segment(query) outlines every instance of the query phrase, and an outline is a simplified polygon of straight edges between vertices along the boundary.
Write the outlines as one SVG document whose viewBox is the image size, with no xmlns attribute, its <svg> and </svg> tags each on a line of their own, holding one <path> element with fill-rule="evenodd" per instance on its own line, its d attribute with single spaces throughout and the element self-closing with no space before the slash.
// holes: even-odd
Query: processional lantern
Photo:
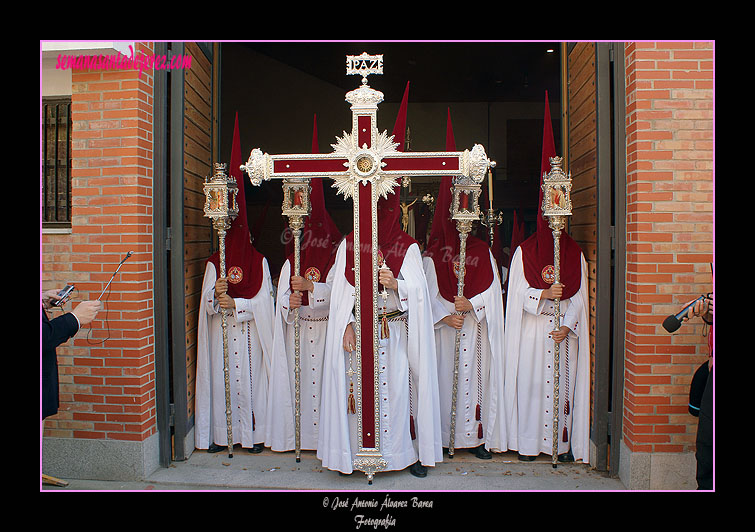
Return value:
<svg viewBox="0 0 755 532">
<path fill-rule="evenodd" d="M 567 217 L 572 215 L 572 205 L 570 195 L 572 185 L 571 174 L 563 171 L 562 166 L 563 158 L 559 157 L 553 157 L 549 159 L 551 166 L 551 171 L 543 176 L 542 191 L 543 189 L 543 197 L 542 208 L 543 216 L 549 220 L 549 225 L 553 231 L 562 231 L 565 227 Z"/>
<path fill-rule="evenodd" d="M 464 284 L 466 265 L 466 243 L 468 236 L 472 229 L 473 223 L 480 220 L 482 215 L 479 206 L 479 200 L 481 193 L 481 179 L 476 179 L 470 176 L 459 175 L 453 178 L 452 199 L 450 207 L 451 218 L 455 221 L 459 235 L 460 243 L 458 263 L 454 263 L 454 268 L 457 278 L 457 296 L 464 297 Z M 449 438 L 448 453 L 449 458 L 453 458 L 455 451 L 455 438 L 457 398 L 458 392 L 458 380 L 460 353 L 461 329 L 456 329 L 455 339 L 454 362 L 452 378 L 451 407 L 450 432 Z"/>
<path fill-rule="evenodd" d="M 473 222 L 480 220 L 479 198 L 481 194 L 481 184 L 468 177 L 459 176 L 454 179 L 454 184 L 452 192 L 452 202 L 450 207 L 452 219 L 456 221 L 459 231 L 467 233 L 471 230 Z"/>
<path fill-rule="evenodd" d="M 571 174 L 563 172 L 562 165 L 563 159 L 559 157 L 550 157 L 551 171 L 543 176 L 541 188 L 543 192 L 541 208 L 544 217 L 548 219 L 549 225 L 552 231 L 554 242 L 554 283 L 560 283 L 560 239 L 561 233 L 565 228 L 567 219 L 572 213 L 572 205 L 570 195 L 572 185 Z M 559 410 L 560 348 L 559 342 L 554 342 L 554 374 L 552 451 L 552 467 L 556 468 L 558 453 Z M 554 306 L 555 324 L 554 331 L 561 327 L 560 299 L 554 299 Z"/>
<path fill-rule="evenodd" d="M 294 255 L 293 276 L 299 276 L 301 267 L 301 232 L 304 226 L 304 219 L 310 212 L 310 187 L 308 179 L 291 178 L 283 180 L 282 187 L 283 193 L 282 214 L 288 217 L 289 225 L 292 231 L 294 247 Z M 295 456 L 296 462 L 300 462 L 301 452 L 301 366 L 300 327 L 299 308 L 295 308 L 294 313 L 294 360 L 295 394 L 294 422 L 295 434 Z"/>
<path fill-rule="evenodd" d="M 300 221 L 310 213 L 310 189 L 309 180 L 303 179 L 285 179 L 282 184 L 283 196 L 282 213 L 289 218 L 290 222 Z"/>
<path fill-rule="evenodd" d="M 214 163 L 214 174 L 206 179 L 204 185 L 205 203 L 204 210 L 205 216 L 211 219 L 215 227 L 222 226 L 227 230 L 230 226 L 231 222 L 235 219 L 239 211 L 237 200 L 238 187 L 235 179 L 229 177 L 226 172 L 227 166 L 225 163 Z"/>
<path fill-rule="evenodd" d="M 227 230 L 230 229 L 232 221 L 237 217 L 239 210 L 237 202 L 238 186 L 235 179 L 228 176 L 225 163 L 215 163 L 213 176 L 207 178 L 204 184 L 205 203 L 204 210 L 205 217 L 210 218 L 219 238 L 219 268 L 218 277 L 223 279 L 226 275 L 225 258 L 225 238 Z M 227 317 L 226 310 L 221 308 L 221 321 L 223 344 L 223 357 L 227 431 L 229 458 L 233 456 L 233 442 L 230 385 L 227 327 Z"/>
</svg>

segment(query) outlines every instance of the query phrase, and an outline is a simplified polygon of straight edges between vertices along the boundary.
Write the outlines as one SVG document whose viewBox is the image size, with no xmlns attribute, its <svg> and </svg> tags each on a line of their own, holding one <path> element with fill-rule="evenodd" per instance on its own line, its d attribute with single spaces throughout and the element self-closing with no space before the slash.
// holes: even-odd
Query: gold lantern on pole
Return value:
<svg viewBox="0 0 755 532">
<path fill-rule="evenodd" d="M 572 185 L 571 174 L 563 172 L 562 165 L 563 159 L 559 157 L 549 158 L 551 166 L 550 172 L 544 175 L 542 184 L 543 198 L 541 207 L 543 216 L 547 218 L 553 235 L 554 243 L 554 283 L 560 283 L 560 234 L 565 229 L 567 219 L 572 213 L 572 205 L 570 195 Z M 554 342 L 554 373 L 552 455 L 552 467 L 557 468 L 558 450 L 559 398 L 560 360 L 560 346 L 559 342 Z M 555 324 L 554 331 L 561 327 L 560 299 L 554 299 Z"/>
<path fill-rule="evenodd" d="M 288 217 L 289 225 L 292 231 L 294 247 L 294 276 L 300 276 L 301 233 L 304 223 L 304 219 L 310 212 L 310 187 L 308 179 L 284 179 L 282 185 L 283 195 L 282 214 Z M 294 364 L 295 386 L 295 417 L 294 421 L 295 431 L 295 454 L 296 462 L 300 462 L 301 452 L 301 373 L 300 350 L 300 329 L 299 310 L 297 307 L 294 311 Z"/>
<path fill-rule="evenodd" d="M 454 269 L 457 273 L 457 295 L 463 298 L 466 258 L 466 241 L 475 221 L 479 221 L 481 217 L 481 212 L 479 208 L 479 198 L 481 194 L 481 183 L 470 177 L 456 176 L 453 185 L 450 212 L 459 232 L 460 246 L 458 268 L 454 264 Z M 455 338 L 454 362 L 452 380 L 450 431 L 448 451 L 449 458 L 453 458 L 455 443 L 456 413 L 457 403 L 461 330 L 457 328 Z"/>
<path fill-rule="evenodd" d="M 214 174 L 205 180 L 204 187 L 205 200 L 204 215 L 212 221 L 213 226 L 218 233 L 219 245 L 219 258 L 220 270 L 218 274 L 218 278 L 225 278 L 226 274 L 225 255 L 225 239 L 226 233 L 239 211 L 237 200 L 238 186 L 235 179 L 228 176 L 225 163 L 214 163 Z M 227 326 L 227 317 L 226 310 L 221 307 L 221 320 L 223 344 L 223 358 L 228 446 L 229 459 L 233 457 L 233 444 L 229 366 Z"/>
</svg>

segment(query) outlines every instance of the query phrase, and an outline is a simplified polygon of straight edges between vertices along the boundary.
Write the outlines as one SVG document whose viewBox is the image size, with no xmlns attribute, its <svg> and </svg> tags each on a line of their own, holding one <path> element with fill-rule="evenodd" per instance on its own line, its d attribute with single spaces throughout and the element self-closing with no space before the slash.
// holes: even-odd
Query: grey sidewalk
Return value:
<svg viewBox="0 0 755 532">
<path fill-rule="evenodd" d="M 173 463 L 167 468 L 160 468 L 142 481 L 119 481 L 63 479 L 69 483 L 66 487 L 43 485 L 42 490 L 85 491 L 162 490 L 185 491 L 232 490 L 299 491 L 418 491 L 622 491 L 627 490 L 621 481 L 582 463 L 560 464 L 554 469 L 549 457 L 543 455 L 533 462 L 520 462 L 515 452 L 494 453 L 491 460 L 480 460 L 464 450 L 458 450 L 452 460 L 445 455 L 443 462 L 428 470 L 427 478 L 416 478 L 407 471 L 377 473 L 371 486 L 365 474 L 357 471 L 348 476 L 324 469 L 313 451 L 302 451 L 301 463 L 296 463 L 293 452 L 277 453 L 267 449 L 255 455 L 237 447 L 231 459 L 226 453 L 211 454 L 196 449 L 187 461 Z M 56 476 L 54 471 L 42 471 L 48 475 Z"/>
</svg>

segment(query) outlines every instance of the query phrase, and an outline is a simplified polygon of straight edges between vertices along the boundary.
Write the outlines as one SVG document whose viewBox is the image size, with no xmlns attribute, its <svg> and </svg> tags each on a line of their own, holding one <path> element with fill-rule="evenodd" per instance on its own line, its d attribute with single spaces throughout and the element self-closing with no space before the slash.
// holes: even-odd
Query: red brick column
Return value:
<svg viewBox="0 0 755 532">
<path fill-rule="evenodd" d="M 156 432 L 152 248 L 152 149 L 153 77 L 151 69 L 127 69 L 114 67 L 72 71 L 72 233 L 68 235 L 45 235 L 43 242 L 43 270 L 55 263 L 56 276 L 74 282 L 78 291 L 73 302 L 97 298 L 128 251 L 133 251 L 103 297 L 104 309 L 93 324 L 80 331 L 75 338 L 58 349 L 61 411 L 46 421 L 44 435 L 65 438 L 125 440 L 141 442 Z M 136 43 L 134 54 L 152 55 L 151 44 Z M 55 248 L 70 250 L 70 255 L 55 256 Z"/>
<path fill-rule="evenodd" d="M 713 260 L 713 75 L 714 50 L 711 42 L 628 42 L 625 47 L 626 85 L 627 200 L 626 336 L 623 437 L 625 445 L 634 453 L 693 452 L 698 420 L 687 413 L 689 383 L 696 368 L 707 356 L 707 341 L 699 318 L 683 326 L 674 334 L 667 333 L 661 326 L 663 319 L 681 309 L 687 301 L 712 290 L 710 264 Z"/>
</svg>

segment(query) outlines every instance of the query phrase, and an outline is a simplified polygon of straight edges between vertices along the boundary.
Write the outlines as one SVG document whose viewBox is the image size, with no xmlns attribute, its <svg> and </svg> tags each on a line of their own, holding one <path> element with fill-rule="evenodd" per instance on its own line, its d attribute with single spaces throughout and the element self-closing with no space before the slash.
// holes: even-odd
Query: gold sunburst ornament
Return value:
<svg viewBox="0 0 755 532">
<path fill-rule="evenodd" d="M 386 199 L 388 193 L 394 193 L 393 189 L 398 185 L 396 178 L 380 171 L 385 165 L 384 158 L 400 153 L 396 149 L 398 143 L 393 142 L 394 136 L 384 131 L 376 136 L 373 146 L 369 148 L 365 145 L 360 148 L 354 136 L 344 131 L 343 137 L 337 137 L 337 143 L 332 145 L 335 155 L 346 158 L 345 167 L 349 169 L 349 175 L 334 176 L 334 182 L 332 186 L 337 189 L 337 194 L 343 194 L 345 199 L 353 197 L 357 184 L 371 182 L 375 192 Z"/>
</svg>

